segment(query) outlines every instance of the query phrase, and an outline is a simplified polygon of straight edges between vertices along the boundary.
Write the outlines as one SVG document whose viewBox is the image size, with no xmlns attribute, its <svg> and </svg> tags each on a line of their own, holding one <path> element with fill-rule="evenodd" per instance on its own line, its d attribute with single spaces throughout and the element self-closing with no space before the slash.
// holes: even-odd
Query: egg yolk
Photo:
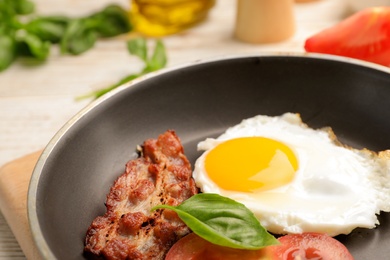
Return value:
<svg viewBox="0 0 390 260">
<path fill-rule="evenodd" d="M 225 141 L 208 152 L 205 159 L 205 169 L 209 177 L 221 188 L 227 190 L 247 192 L 254 192 L 267 190 L 279 187 L 292 181 L 298 166 L 298 162 L 293 151 L 289 147 L 282 143 L 268 138 L 260 137 L 243 137 Z"/>
</svg>

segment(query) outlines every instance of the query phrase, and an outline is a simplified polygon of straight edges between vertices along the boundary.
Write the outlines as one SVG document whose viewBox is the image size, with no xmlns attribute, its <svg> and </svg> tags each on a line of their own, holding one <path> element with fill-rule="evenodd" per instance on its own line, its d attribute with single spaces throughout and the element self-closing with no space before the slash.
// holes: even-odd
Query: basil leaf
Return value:
<svg viewBox="0 0 390 260">
<path fill-rule="evenodd" d="M 128 15 L 128 13 L 121 7 L 117 5 L 109 5 L 100 12 L 99 12 L 91 16 L 90 15 L 90 19 L 94 19 L 96 23 L 96 27 L 95 28 L 101 37 L 111 37 L 115 36 L 131 31 L 132 29 Z"/>
<path fill-rule="evenodd" d="M 50 42 L 46 41 L 42 41 L 40 38 L 35 35 L 31 34 L 27 32 L 23 32 L 23 34 L 21 34 L 17 35 L 16 40 L 17 38 L 18 53 L 24 55 L 30 56 L 35 58 L 39 60 L 46 60 L 50 52 L 50 48 L 51 46 Z"/>
<path fill-rule="evenodd" d="M 144 74 L 158 70 L 166 66 L 167 58 L 164 43 L 160 40 L 156 40 L 156 44 L 151 58 L 148 58 L 148 53 L 146 40 L 143 38 L 134 38 L 136 39 L 128 40 L 127 45 L 128 49 L 131 54 L 135 55 L 145 62 L 145 67 L 143 70 Z"/>
<path fill-rule="evenodd" d="M 8 35 L 0 35 L 0 71 L 2 71 L 9 67 L 15 59 L 16 53 L 16 45 L 15 40 L 12 36 Z"/>
<path fill-rule="evenodd" d="M 75 19 L 70 22 L 65 32 L 61 41 L 61 53 L 68 53 L 78 55 L 88 50 L 93 47 L 97 39 L 97 34 L 95 30 L 94 31 L 95 24 L 93 20 L 80 18 L 82 19 Z"/>
<path fill-rule="evenodd" d="M 253 213 L 242 204 L 228 198 L 215 194 L 197 194 L 177 206 L 163 205 L 155 206 L 152 210 L 164 208 L 174 210 L 185 224 L 196 234 L 212 243 L 223 246 L 233 248 L 255 250 L 260 249 L 266 246 L 278 244 L 278 240 L 270 234 L 261 225 Z"/>
<path fill-rule="evenodd" d="M 165 51 L 165 47 L 162 41 L 157 39 L 156 44 L 152 57 L 147 61 L 147 65 L 145 69 L 148 72 L 150 72 L 158 70 L 166 66 L 167 60 L 166 52 Z"/>
<path fill-rule="evenodd" d="M 68 18 L 61 16 L 49 16 L 47 17 L 39 17 L 33 20 L 26 24 L 25 29 L 29 32 L 37 36 L 42 40 L 47 41 L 54 43 L 59 43 L 66 30 L 69 20 Z"/>
<path fill-rule="evenodd" d="M 148 53 L 146 39 L 141 37 L 139 38 L 132 39 L 127 42 L 127 48 L 130 54 L 134 55 L 138 57 L 143 61 L 146 63 L 147 63 L 148 59 Z"/>
</svg>

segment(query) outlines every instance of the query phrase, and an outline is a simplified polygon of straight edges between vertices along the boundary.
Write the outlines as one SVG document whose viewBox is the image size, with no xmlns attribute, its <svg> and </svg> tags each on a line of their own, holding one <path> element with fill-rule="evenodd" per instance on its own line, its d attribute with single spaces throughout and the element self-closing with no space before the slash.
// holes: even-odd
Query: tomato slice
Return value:
<svg viewBox="0 0 390 260">
<path fill-rule="evenodd" d="M 218 260 L 222 259 L 227 260 L 235 260 L 239 259 L 252 260 L 263 260 L 272 259 L 266 255 L 270 253 L 266 250 L 249 250 L 235 249 L 224 247 L 217 245 L 211 243 L 207 241 L 193 233 L 192 233 L 177 241 L 171 248 L 166 256 L 165 260 Z"/>
<path fill-rule="evenodd" d="M 347 248 L 340 242 L 326 234 L 314 233 L 308 233 L 287 235 L 283 236 L 278 239 L 281 243 L 280 245 L 270 246 L 260 250 L 247 250 L 227 248 L 213 244 L 201 238 L 195 234 L 191 233 L 175 243 L 166 256 L 165 260 L 221 260 L 219 259 L 230 260 L 242 259 L 249 260 L 335 260 L 353 260 L 353 256 L 349 252 Z"/>
<path fill-rule="evenodd" d="M 331 54 L 355 58 L 376 63 L 387 66 L 390 66 L 390 7 L 372 7 L 356 13 L 339 23 L 316 34 L 307 39 L 304 47 L 307 52 L 311 52 Z"/>
<path fill-rule="evenodd" d="M 295 259 L 308 260 L 353 260 L 353 257 L 342 243 L 326 234 L 308 232 L 308 233 L 286 235 L 281 237 L 278 240 L 282 243 L 279 245 L 266 248 L 272 252 L 272 259 L 295 260 Z"/>
</svg>

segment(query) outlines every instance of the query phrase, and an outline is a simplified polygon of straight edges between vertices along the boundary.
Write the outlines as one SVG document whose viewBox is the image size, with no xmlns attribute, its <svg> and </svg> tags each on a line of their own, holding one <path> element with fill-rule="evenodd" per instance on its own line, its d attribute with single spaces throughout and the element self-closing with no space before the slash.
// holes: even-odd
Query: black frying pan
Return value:
<svg viewBox="0 0 390 260">
<path fill-rule="evenodd" d="M 228 127 L 238 123 L 243 119 L 259 114 L 274 116 L 287 112 L 298 112 L 309 126 L 316 128 L 330 125 L 341 141 L 357 148 L 365 147 L 378 151 L 390 148 L 390 75 L 387 68 L 356 61 L 321 55 L 268 55 L 258 56 L 233 57 L 197 63 L 187 66 L 163 71 L 122 87 L 90 105 L 65 125 L 47 146 L 34 171 L 28 195 L 28 210 L 32 232 L 37 245 L 45 259 L 82 259 L 84 234 L 92 220 L 105 212 L 104 201 L 110 187 L 116 177 L 124 171 L 125 162 L 136 156 L 135 151 L 136 145 L 169 129 L 175 129 L 182 141 L 187 155 L 193 164 L 200 154 L 196 149 L 197 142 L 207 137 L 219 135 Z M 390 214 L 382 213 L 380 217 L 381 225 L 375 230 L 356 229 L 351 235 L 336 237 L 347 246 L 356 259 L 380 259 L 390 254 Z"/>
</svg>

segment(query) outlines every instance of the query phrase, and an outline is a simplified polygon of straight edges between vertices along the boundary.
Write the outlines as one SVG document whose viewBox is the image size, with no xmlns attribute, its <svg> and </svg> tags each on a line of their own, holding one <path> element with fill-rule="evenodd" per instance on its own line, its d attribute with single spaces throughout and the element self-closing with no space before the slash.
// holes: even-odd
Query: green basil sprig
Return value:
<svg viewBox="0 0 390 260">
<path fill-rule="evenodd" d="M 60 44 L 61 54 L 69 54 L 78 55 L 92 48 L 97 40 L 101 38 L 111 37 L 126 33 L 132 30 L 127 11 L 118 5 L 111 4 L 93 14 L 77 18 L 70 18 L 63 16 L 39 16 L 35 15 L 35 4 L 29 0 L 0 0 L 0 72 L 8 68 L 16 58 L 21 56 L 28 57 L 40 62 L 44 61 L 48 58 L 52 44 Z"/>
<path fill-rule="evenodd" d="M 204 193 L 195 195 L 177 206 L 163 205 L 159 205 L 152 208 L 152 211 L 158 209 L 169 209 L 175 211 L 185 224 L 195 233 L 204 239 L 214 244 L 232 248 L 255 250 L 260 249 L 266 246 L 279 244 L 278 240 L 266 231 L 259 222 L 252 212 L 242 204 L 228 198 L 215 194 Z"/>
</svg>

